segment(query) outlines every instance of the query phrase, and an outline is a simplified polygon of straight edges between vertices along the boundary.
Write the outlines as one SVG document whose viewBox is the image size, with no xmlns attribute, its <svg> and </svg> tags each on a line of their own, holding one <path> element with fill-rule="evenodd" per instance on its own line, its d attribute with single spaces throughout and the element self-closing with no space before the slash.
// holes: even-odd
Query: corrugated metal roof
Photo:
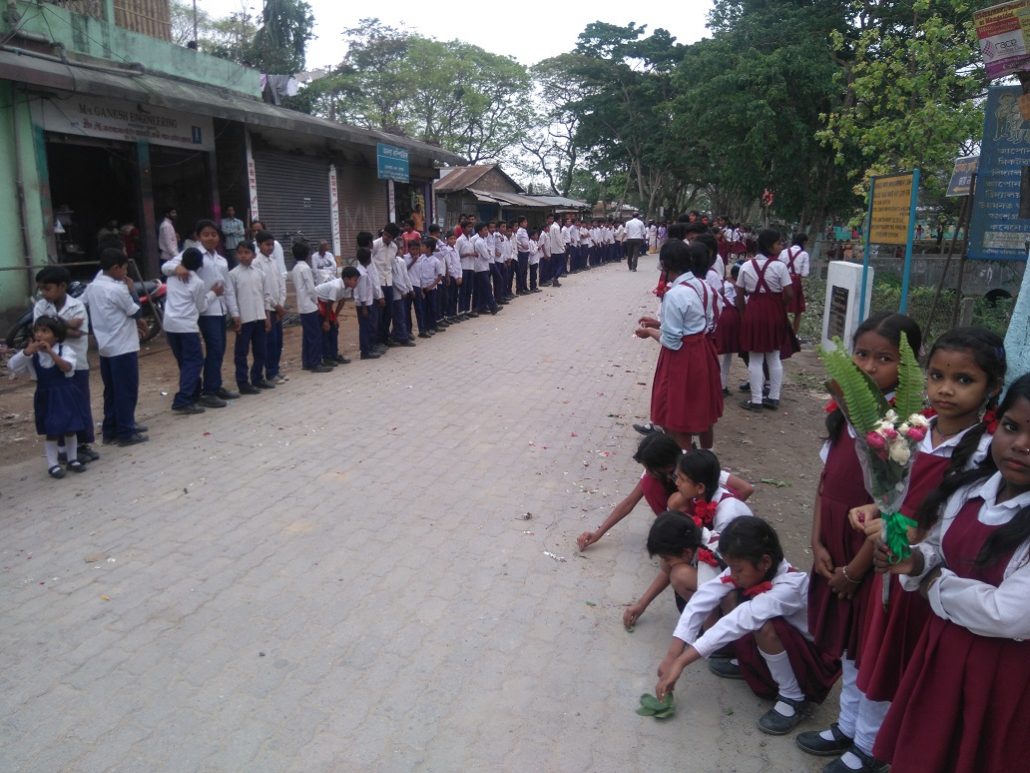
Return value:
<svg viewBox="0 0 1030 773">
<path fill-rule="evenodd" d="M 331 121 L 273 105 L 226 90 L 204 84 L 133 71 L 117 72 L 114 62 L 110 67 L 90 68 L 57 62 L 35 56 L 0 51 L 0 71 L 3 79 L 73 92 L 125 99 L 185 112 L 211 116 L 257 126 L 261 126 L 362 145 L 375 145 L 380 142 L 404 148 L 418 157 L 444 163 L 462 163 L 465 159 L 441 148 L 408 138 Z"/>
<path fill-rule="evenodd" d="M 543 202 L 546 206 L 579 210 L 580 209 L 586 209 L 590 207 L 586 202 L 561 196 L 553 196 L 535 195 L 530 198 Z"/>
<path fill-rule="evenodd" d="M 434 185 L 436 192 L 442 194 L 469 189 L 486 174 L 497 166 L 495 165 L 476 165 L 459 167 L 449 171 L 439 180 Z"/>
</svg>

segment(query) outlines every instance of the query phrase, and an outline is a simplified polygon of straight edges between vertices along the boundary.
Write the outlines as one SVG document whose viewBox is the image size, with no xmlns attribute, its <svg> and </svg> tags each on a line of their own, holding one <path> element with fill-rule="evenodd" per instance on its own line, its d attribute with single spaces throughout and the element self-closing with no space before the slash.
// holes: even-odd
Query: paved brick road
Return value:
<svg viewBox="0 0 1030 773">
<path fill-rule="evenodd" d="M 615 267 L 570 278 L 565 288 L 517 301 L 496 317 L 467 322 L 411 349 L 324 375 L 300 374 L 276 391 L 192 419 L 165 415 L 151 422 L 152 443 L 130 449 L 105 449 L 103 460 L 83 476 L 49 482 L 37 457 L 0 471 L 0 768 L 5 770 L 586 771 L 683 770 L 793 771 L 814 768 L 787 739 L 769 739 L 754 730 L 754 718 L 766 708 L 740 683 L 721 682 L 697 666 L 681 682 L 679 716 L 664 724 L 634 715 L 639 693 L 649 691 L 676 618 L 671 599 L 661 598 L 631 635 L 620 628 L 621 605 L 633 599 L 654 574 L 642 547 L 650 517 L 645 506 L 583 557 L 575 556 L 574 535 L 598 522 L 640 471 L 630 459 L 637 437 L 628 424 L 646 415 L 656 346 L 630 336 L 635 318 L 652 307 L 653 257 L 635 275 Z"/>
</svg>

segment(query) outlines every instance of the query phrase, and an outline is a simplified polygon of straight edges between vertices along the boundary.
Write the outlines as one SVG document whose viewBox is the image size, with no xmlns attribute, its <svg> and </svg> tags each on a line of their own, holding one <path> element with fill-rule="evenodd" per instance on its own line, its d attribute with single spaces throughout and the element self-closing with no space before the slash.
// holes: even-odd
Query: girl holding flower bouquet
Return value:
<svg viewBox="0 0 1030 773">
<path fill-rule="evenodd" d="M 1006 367 L 1002 339 L 988 330 L 971 327 L 955 329 L 941 336 L 932 347 L 928 360 L 926 390 L 933 414 L 924 427 L 913 426 L 908 432 L 921 434 L 909 478 L 908 487 L 899 512 L 908 517 L 916 517 L 920 506 L 948 475 L 958 474 L 982 462 L 988 453 L 997 398 L 1004 381 Z M 848 770 L 876 770 L 876 764 L 869 764 L 876 736 L 921 634 L 931 614 L 929 605 L 918 594 L 902 592 L 897 578 L 871 577 L 871 598 L 882 598 L 881 582 L 890 581 L 889 606 L 874 602 L 868 605 L 857 684 L 860 693 L 859 720 L 853 748 L 840 760 Z M 880 517 L 877 506 L 854 508 L 849 515 L 852 525 L 865 534 L 867 524 Z M 880 538 L 877 532 L 868 538 L 875 544 Z M 911 534 L 910 541 L 918 541 L 919 535 Z"/>
<path fill-rule="evenodd" d="M 890 762 L 893 773 L 916 771 L 971 773 L 982 771 L 1012 772 L 1025 770 L 1030 753 L 1030 627 L 1030 375 L 1023 375 L 1010 386 L 998 411 L 999 418 L 986 462 L 973 470 L 948 476 L 920 510 L 919 527 L 929 534 L 901 561 L 884 547 L 876 548 L 876 569 L 898 575 L 903 587 L 927 600 L 932 612 L 899 686 L 874 747 L 875 755 Z M 871 523 L 868 530 L 875 533 L 877 524 Z"/>
<path fill-rule="evenodd" d="M 872 567 L 874 546 L 848 524 L 848 514 L 851 509 L 871 503 L 873 499 L 865 489 L 863 472 L 856 450 L 856 438 L 841 409 L 832 403 L 826 422 L 828 437 L 821 453 L 824 463 L 815 505 L 811 539 L 814 561 L 809 588 L 809 628 L 819 648 L 834 657 L 842 657 L 842 687 L 838 720 L 825 730 L 801 733 L 796 738 L 797 745 L 804 751 L 821 756 L 837 756 L 851 750 L 859 721 L 860 694 L 856 684 L 863 621 L 871 596 L 871 585 L 866 576 Z M 852 361 L 872 379 L 883 394 L 888 394 L 897 386 L 901 336 L 905 337 L 913 352 L 918 353 L 921 345 L 921 332 L 917 324 L 907 316 L 893 313 L 880 313 L 865 320 L 857 329 L 852 340 Z"/>
</svg>

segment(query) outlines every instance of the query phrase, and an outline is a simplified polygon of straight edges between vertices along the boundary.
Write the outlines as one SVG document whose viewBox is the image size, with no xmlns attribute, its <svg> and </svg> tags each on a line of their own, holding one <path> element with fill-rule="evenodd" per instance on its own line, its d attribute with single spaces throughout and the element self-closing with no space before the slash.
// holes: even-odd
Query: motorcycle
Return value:
<svg viewBox="0 0 1030 773">
<path fill-rule="evenodd" d="M 166 294 L 166 285 L 160 280 L 148 280 L 144 282 L 134 282 L 134 291 L 142 310 L 142 318 L 146 323 L 146 334 L 140 339 L 144 342 L 152 340 L 162 329 L 164 305 Z M 21 350 L 30 342 L 32 334 L 33 308 L 29 307 L 16 321 L 4 340 L 9 350 Z M 71 282 L 68 287 L 68 294 L 78 299 L 84 292 L 89 283 L 76 280 Z"/>
</svg>

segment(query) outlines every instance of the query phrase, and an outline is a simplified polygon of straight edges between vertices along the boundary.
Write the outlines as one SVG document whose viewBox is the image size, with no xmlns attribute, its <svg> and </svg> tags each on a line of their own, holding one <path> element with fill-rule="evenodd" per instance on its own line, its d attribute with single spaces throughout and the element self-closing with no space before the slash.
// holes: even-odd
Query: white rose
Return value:
<svg viewBox="0 0 1030 773">
<path fill-rule="evenodd" d="M 917 413 L 910 416 L 907 421 L 910 425 L 918 427 L 925 428 L 929 426 L 929 420 L 921 414 Z"/>
<path fill-rule="evenodd" d="M 896 463 L 903 466 L 907 464 L 911 456 L 911 451 L 907 442 L 900 435 L 895 441 L 891 443 L 889 451 L 889 458 Z"/>
<path fill-rule="evenodd" d="M 895 410 L 892 408 L 887 411 L 884 417 L 884 421 L 890 422 L 891 426 L 893 426 L 897 424 L 899 418 Z"/>
</svg>

